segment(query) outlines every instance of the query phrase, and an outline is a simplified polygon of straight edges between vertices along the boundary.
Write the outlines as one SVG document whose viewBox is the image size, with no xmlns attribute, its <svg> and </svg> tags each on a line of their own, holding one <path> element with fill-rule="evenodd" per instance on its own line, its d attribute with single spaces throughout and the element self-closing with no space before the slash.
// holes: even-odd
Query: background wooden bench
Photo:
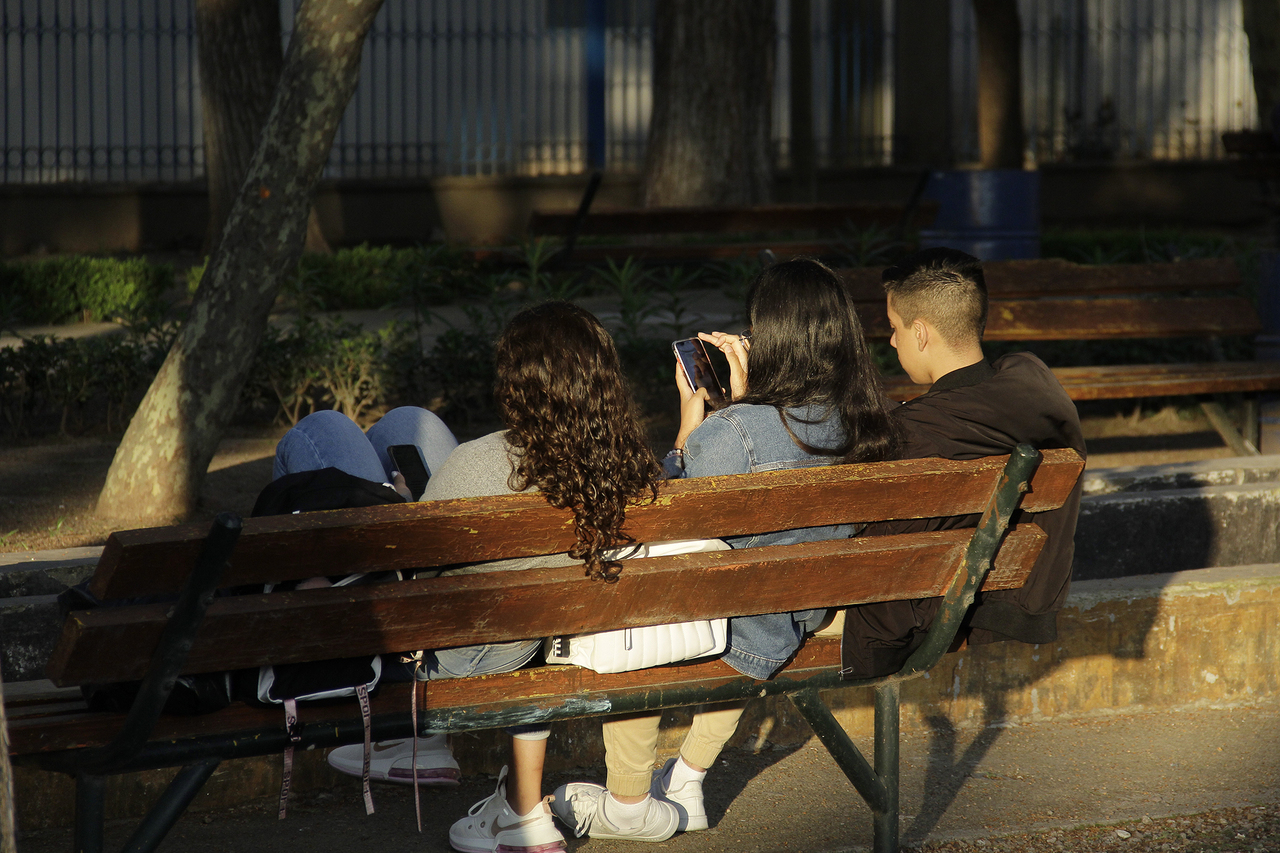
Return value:
<svg viewBox="0 0 1280 853">
<path fill-rule="evenodd" d="M 921 200 L 922 182 L 906 204 L 855 202 L 840 204 L 781 204 L 746 206 L 709 206 L 602 210 L 591 208 L 601 175 L 594 174 L 576 211 L 533 211 L 526 230 L 528 237 L 553 237 L 565 240 L 557 263 L 595 264 L 611 259 L 619 263 L 630 257 L 646 263 L 673 263 L 756 258 L 764 250 L 787 256 L 803 255 L 845 262 L 850 250 L 844 243 L 855 236 L 855 232 L 873 227 L 883 229 L 900 238 L 905 231 L 927 226 L 937 213 L 937 202 Z M 610 237 L 612 242 L 577 245 L 579 237 Z"/>
<path fill-rule="evenodd" d="M 731 535 L 807 526 L 987 512 L 979 532 L 958 530 L 630 560 L 616 585 L 589 582 L 578 567 L 473 574 L 349 587 L 206 599 L 214 588 L 305 578 L 326 566 L 336 573 L 418 568 L 564 551 L 573 540 L 571 516 L 535 496 L 508 496 L 274 517 L 218 524 L 211 535 L 192 525 L 117 533 L 111 537 L 91 584 L 102 600 L 182 592 L 179 602 L 102 608 L 70 613 L 47 671 L 57 688 L 143 678 L 143 689 L 129 715 L 92 713 L 67 690 L 21 691 L 6 701 L 14 759 L 77 776 L 77 850 L 101 850 L 104 778 L 115 773 L 155 767 L 184 767 L 133 837 L 138 849 L 154 849 L 222 759 L 277 753 L 290 744 L 279 709 L 235 705 L 197 718 L 160 715 L 166 681 L 178 672 L 212 672 L 278 663 L 499 641 L 685 620 L 943 595 L 948 603 L 924 646 L 895 677 L 865 683 L 839 680 L 839 641 L 811 641 L 780 675 L 765 683 L 746 678 L 718 660 L 606 676 L 573 667 L 536 667 L 508 674 L 407 685 L 385 684 L 373 701 L 373 738 L 380 739 L 664 708 L 780 693 L 789 694 L 873 810 L 878 850 L 896 850 L 898 681 L 924 672 L 946 651 L 976 589 L 1020 587 L 1044 543 L 1044 533 L 1031 522 L 1003 530 L 1019 501 L 1030 512 L 1062 506 L 1084 467 L 1074 450 L 1035 452 L 1027 447 L 1006 465 L 1003 458 L 971 461 L 919 460 L 678 481 L 666 485 L 658 502 L 628 512 L 628 529 L 640 542 Z M 817 690 L 862 683 L 877 684 L 875 770 L 836 723 Z M 300 705 L 300 747 L 328 747 L 362 740 L 361 717 L 353 702 Z M 410 713 L 410 691 L 417 690 L 418 719 Z"/>
<path fill-rule="evenodd" d="M 1153 264 L 1079 265 L 1057 259 L 984 262 L 990 302 L 985 341 L 1095 341 L 1131 338 L 1200 338 L 1212 360 L 1177 363 L 1078 366 L 1050 365 L 1073 400 L 1134 399 L 1148 397 L 1246 394 L 1245 412 L 1240 429 L 1233 424 L 1219 401 L 1205 398 L 1200 404 L 1226 443 L 1239 455 L 1257 454 L 1258 437 L 1257 393 L 1280 390 L 1280 362 L 1228 361 L 1222 358 L 1218 338 L 1229 336 L 1253 336 L 1262 330 L 1253 300 L 1239 293 L 1242 283 L 1237 265 L 1231 259 L 1203 259 Z M 854 291 L 868 335 L 884 339 L 890 335 L 879 268 L 841 270 Z M 889 395 L 902 401 L 926 391 L 903 376 L 887 381 Z"/>
</svg>

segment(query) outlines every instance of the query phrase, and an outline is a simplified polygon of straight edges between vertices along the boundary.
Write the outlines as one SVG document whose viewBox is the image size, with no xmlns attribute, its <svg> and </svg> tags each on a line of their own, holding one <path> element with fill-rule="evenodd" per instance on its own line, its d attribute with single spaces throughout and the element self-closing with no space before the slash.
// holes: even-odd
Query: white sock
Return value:
<svg viewBox="0 0 1280 853">
<path fill-rule="evenodd" d="M 624 803 L 616 799 L 612 793 L 608 793 L 605 799 L 604 812 L 609 821 L 619 828 L 625 828 L 641 826 L 648 811 L 650 798 L 646 795 L 644 799 L 637 803 Z"/>
<path fill-rule="evenodd" d="M 666 788 L 670 790 L 678 789 L 689 781 L 701 782 L 705 777 L 707 771 L 695 771 L 681 756 L 673 765 L 668 777 Z"/>
</svg>

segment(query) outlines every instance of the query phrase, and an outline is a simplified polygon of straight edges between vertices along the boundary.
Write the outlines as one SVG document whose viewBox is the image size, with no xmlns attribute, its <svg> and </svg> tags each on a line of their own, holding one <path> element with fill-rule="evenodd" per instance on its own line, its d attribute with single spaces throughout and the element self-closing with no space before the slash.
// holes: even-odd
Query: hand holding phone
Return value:
<svg viewBox="0 0 1280 853">
<path fill-rule="evenodd" d="M 416 501 L 420 498 L 429 480 L 430 473 L 417 446 L 412 444 L 388 445 L 387 452 L 397 469 L 405 479 L 405 483 L 412 495 L 412 499 Z"/>
<path fill-rule="evenodd" d="M 725 393 L 713 368 L 702 340 L 698 337 L 674 341 L 672 347 L 691 389 L 695 392 L 700 388 L 706 388 L 712 408 L 720 408 L 727 404 Z"/>
</svg>

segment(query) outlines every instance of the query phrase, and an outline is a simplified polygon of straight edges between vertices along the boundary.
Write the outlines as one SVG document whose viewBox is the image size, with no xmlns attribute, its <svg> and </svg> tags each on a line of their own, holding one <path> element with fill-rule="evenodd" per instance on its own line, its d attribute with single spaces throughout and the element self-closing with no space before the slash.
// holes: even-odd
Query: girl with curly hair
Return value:
<svg viewBox="0 0 1280 853">
<path fill-rule="evenodd" d="M 553 506 L 573 511 L 576 541 L 567 554 L 505 560 L 448 570 L 469 572 L 583 564 L 588 579 L 615 582 L 622 568 L 609 552 L 632 541 L 623 530 L 627 505 L 655 498 L 663 470 L 645 441 L 612 339 L 594 316 L 569 302 L 550 302 L 523 310 L 510 321 L 497 345 L 495 397 L 505 429 L 460 445 L 432 413 L 414 408 L 396 409 L 365 434 L 347 417 L 330 411 L 308 417 L 283 438 L 277 450 L 277 474 L 335 466 L 364 479 L 404 484 L 384 451 L 387 444 L 416 443 L 433 474 L 419 500 L 437 500 L 535 491 Z M 513 737 L 511 775 L 505 767 L 496 791 L 450 828 L 450 844 L 467 853 L 491 853 L 498 848 L 535 853 L 563 850 L 563 840 L 542 800 L 541 778 L 548 728 L 528 725 L 509 730 Z M 371 776 L 388 781 L 412 782 L 414 777 L 437 784 L 457 782 L 457 766 L 442 735 L 417 741 L 409 740 L 379 743 Z M 424 652 L 417 677 L 445 678 L 509 671 L 527 663 L 542 645 L 539 639 Z M 363 769 L 363 747 L 358 744 L 335 749 L 328 760 L 336 769 L 359 776 Z"/>
<path fill-rule="evenodd" d="M 849 293 L 837 275 L 817 260 L 797 259 L 768 267 L 757 275 L 746 298 L 751 337 L 715 332 L 698 335 L 724 352 L 731 369 L 728 406 L 709 414 L 707 389 L 692 390 L 679 363 L 675 372 L 681 399 L 681 422 L 674 448 L 663 463 L 672 477 L 696 477 L 735 474 L 842 463 L 872 462 L 895 458 L 900 440 Z M 556 790 L 551 808 L 580 835 L 659 841 L 656 833 L 642 837 L 619 829 L 618 817 L 638 801 L 669 802 L 677 808 L 679 831 L 708 828 L 701 787 L 703 778 L 734 731 L 746 703 L 740 701 L 697 712 L 679 754 L 654 774 L 659 715 L 636 715 L 604 721 L 608 787 L 573 782 Z M 729 646 L 721 659 L 749 677 L 767 680 L 796 652 L 806 635 L 821 627 L 828 611 L 820 610 L 732 618 L 729 624 Z M 855 532 L 848 524 L 764 533 L 725 539 L 734 549 L 847 537 Z"/>
</svg>

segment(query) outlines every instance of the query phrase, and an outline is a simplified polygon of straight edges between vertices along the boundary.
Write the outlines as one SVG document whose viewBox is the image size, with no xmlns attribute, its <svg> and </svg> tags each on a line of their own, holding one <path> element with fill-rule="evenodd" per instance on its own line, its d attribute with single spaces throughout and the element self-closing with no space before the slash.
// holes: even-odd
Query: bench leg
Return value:
<svg viewBox="0 0 1280 853">
<path fill-rule="evenodd" d="M 1237 456 L 1259 455 L 1257 447 L 1241 435 L 1232 422 L 1222 405 L 1216 402 L 1206 401 L 1201 404 L 1202 410 L 1225 442 Z"/>
<path fill-rule="evenodd" d="M 809 688 L 788 695 L 845 774 L 873 811 L 873 853 L 896 853 L 898 849 L 898 684 L 894 683 L 876 687 L 875 724 L 875 769 L 870 765 L 821 699 L 817 689 Z"/>
<path fill-rule="evenodd" d="M 873 812 L 874 828 L 873 850 L 877 853 L 897 853 L 899 831 L 900 705 L 899 682 L 876 686 L 875 692 L 875 716 L 874 720 L 875 738 L 875 772 L 885 787 L 886 801 L 881 810 Z"/>
<path fill-rule="evenodd" d="M 150 853 L 156 849 L 219 765 L 221 759 L 209 759 L 202 762 L 183 767 L 139 825 L 123 849 L 124 853 Z"/>
<path fill-rule="evenodd" d="M 1242 407 L 1242 416 L 1243 420 L 1242 431 L 1244 439 L 1248 443 L 1260 453 L 1261 442 L 1260 437 L 1260 403 L 1258 394 L 1249 394 L 1244 397 Z"/>
<path fill-rule="evenodd" d="M 83 773 L 76 775 L 74 846 L 75 853 L 102 853 L 103 849 L 104 807 L 105 793 L 105 777 Z"/>
</svg>

